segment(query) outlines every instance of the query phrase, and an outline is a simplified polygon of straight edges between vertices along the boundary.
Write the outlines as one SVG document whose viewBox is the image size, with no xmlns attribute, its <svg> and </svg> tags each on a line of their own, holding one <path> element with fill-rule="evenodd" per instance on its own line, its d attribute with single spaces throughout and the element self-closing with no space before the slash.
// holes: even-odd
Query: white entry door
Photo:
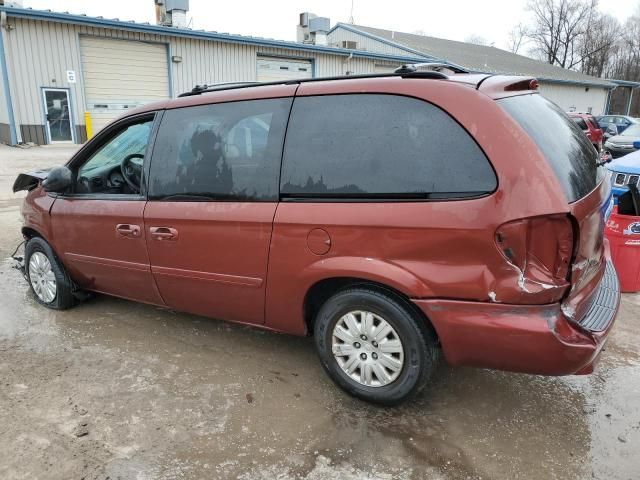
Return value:
<svg viewBox="0 0 640 480">
<path fill-rule="evenodd" d="M 43 94 L 44 108 L 46 121 L 45 125 L 47 137 L 49 143 L 74 143 L 74 127 L 70 112 L 70 104 L 69 91 L 66 89 L 50 88 L 43 88 Z"/>
</svg>

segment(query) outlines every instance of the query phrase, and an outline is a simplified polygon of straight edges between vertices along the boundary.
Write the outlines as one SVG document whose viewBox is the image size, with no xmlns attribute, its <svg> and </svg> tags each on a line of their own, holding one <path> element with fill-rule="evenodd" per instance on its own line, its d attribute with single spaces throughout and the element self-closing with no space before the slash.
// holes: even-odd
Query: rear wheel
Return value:
<svg viewBox="0 0 640 480">
<path fill-rule="evenodd" d="M 46 241 L 39 237 L 35 237 L 29 240 L 25 248 L 25 270 L 31 289 L 39 303 L 49 308 L 60 310 L 68 309 L 76 303 L 73 294 L 73 284 L 60 261 L 59 261 Z"/>
<path fill-rule="evenodd" d="M 437 358 L 437 347 L 435 338 L 424 324 L 424 319 L 418 316 L 411 308 L 392 296 L 364 287 L 358 287 L 340 292 L 327 300 L 318 313 L 315 324 L 315 343 L 322 365 L 334 382 L 350 394 L 367 401 L 388 405 L 398 404 L 417 392 L 425 385 L 435 367 Z"/>
</svg>

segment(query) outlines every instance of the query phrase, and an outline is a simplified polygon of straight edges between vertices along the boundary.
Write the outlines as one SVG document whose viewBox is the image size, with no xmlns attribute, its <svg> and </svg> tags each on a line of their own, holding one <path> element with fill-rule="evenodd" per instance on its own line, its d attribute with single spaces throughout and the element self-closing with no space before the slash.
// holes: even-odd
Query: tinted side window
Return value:
<svg viewBox="0 0 640 480">
<path fill-rule="evenodd" d="M 281 185 L 281 194 L 291 196 L 376 198 L 380 197 L 427 198 L 472 196 L 493 191 L 496 187 L 496 177 L 486 157 L 468 133 L 444 111 L 424 101 L 395 95 L 350 94 L 312 97 L 299 97 L 295 99 L 286 139 Z"/>
<path fill-rule="evenodd" d="M 149 198 L 154 199 L 197 200 L 275 201 L 278 197 L 278 180 L 284 133 L 292 99 L 287 98 L 237 102 L 207 105 L 170 110 L 165 113 L 158 134 L 151 164 Z"/>
</svg>

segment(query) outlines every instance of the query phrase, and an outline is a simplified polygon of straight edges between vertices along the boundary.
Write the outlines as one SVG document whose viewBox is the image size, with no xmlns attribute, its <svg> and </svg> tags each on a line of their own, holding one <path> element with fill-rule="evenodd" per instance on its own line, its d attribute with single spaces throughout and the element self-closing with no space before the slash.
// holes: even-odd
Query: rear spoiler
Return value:
<svg viewBox="0 0 640 480">
<path fill-rule="evenodd" d="M 22 190 L 26 190 L 28 191 L 38 186 L 38 184 L 44 180 L 48 175 L 51 170 L 51 168 L 48 169 L 38 170 L 26 173 L 19 174 L 15 181 L 13 185 L 13 192 L 15 193 Z"/>
</svg>

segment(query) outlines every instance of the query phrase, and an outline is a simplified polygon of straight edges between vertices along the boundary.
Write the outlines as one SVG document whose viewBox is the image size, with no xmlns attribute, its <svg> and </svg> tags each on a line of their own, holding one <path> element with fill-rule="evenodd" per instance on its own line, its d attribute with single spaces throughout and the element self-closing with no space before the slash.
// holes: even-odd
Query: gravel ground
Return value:
<svg viewBox="0 0 640 480">
<path fill-rule="evenodd" d="M 327 379 L 316 360 L 310 340 L 275 334 L 117 299 L 99 296 L 67 312 L 49 311 L 37 305 L 19 273 L 5 260 L 19 241 L 19 207 L 22 195 L 11 194 L 10 187 L 18 171 L 63 163 L 74 150 L 68 147 L 11 148 L 0 145 L 0 478 L 5 479 L 316 479 L 640 479 L 640 294 L 624 295 L 618 322 L 595 375 L 580 377 L 550 378 L 473 369 L 451 369 L 443 365 L 434 382 L 416 400 L 396 409 L 373 407 L 346 396 Z"/>
</svg>

